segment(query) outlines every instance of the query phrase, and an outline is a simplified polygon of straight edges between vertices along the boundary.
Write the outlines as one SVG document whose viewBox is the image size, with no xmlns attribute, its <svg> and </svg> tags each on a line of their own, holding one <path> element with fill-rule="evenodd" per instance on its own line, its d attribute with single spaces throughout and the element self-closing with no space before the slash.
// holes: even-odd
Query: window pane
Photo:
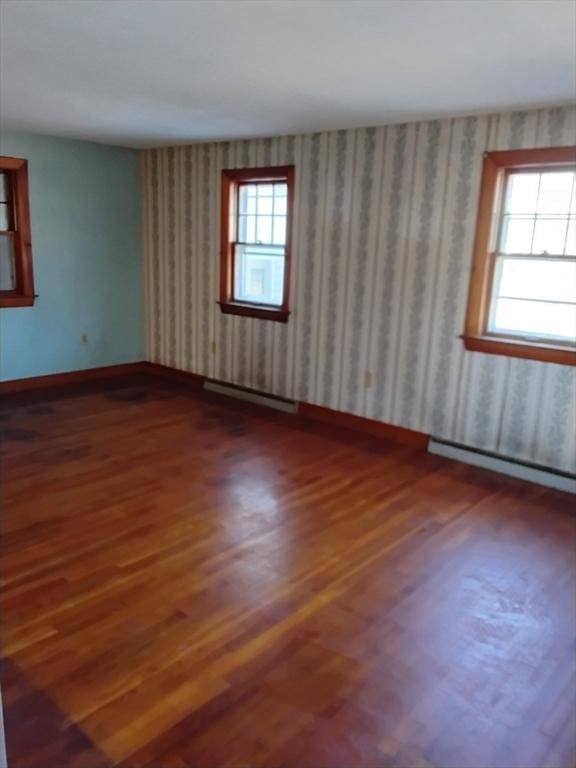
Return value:
<svg viewBox="0 0 576 768">
<path fill-rule="evenodd" d="M 257 185 L 240 185 L 239 190 L 239 214 L 256 214 L 256 205 Z"/>
<path fill-rule="evenodd" d="M 564 253 L 567 225 L 567 219 L 551 219 L 537 218 L 535 225 L 532 252 L 538 254 L 544 252 L 555 255 L 560 255 Z"/>
<path fill-rule="evenodd" d="M 243 214 L 247 213 L 247 186 L 240 186 L 238 192 L 238 200 L 239 208 L 238 213 Z"/>
<path fill-rule="evenodd" d="M 527 300 L 503 299 L 496 299 L 491 330 L 499 332 L 505 332 L 532 337 L 539 337 L 556 339 L 566 341 L 576 340 L 576 305 L 544 303 Z"/>
<path fill-rule="evenodd" d="M 573 183 L 574 179 L 574 172 L 547 172 L 542 174 L 537 208 L 538 213 L 545 214 L 557 214 L 555 215 L 567 214 L 569 210 Z"/>
<path fill-rule="evenodd" d="M 506 213 L 525 214 L 533 214 L 536 210 L 540 174 L 536 173 L 514 173 L 509 176 L 507 194 L 507 198 L 505 209 Z"/>
<path fill-rule="evenodd" d="M 273 224 L 273 243 L 275 244 L 284 245 L 286 242 L 286 217 L 275 216 Z"/>
<path fill-rule="evenodd" d="M 238 188 L 238 214 L 252 213 L 256 213 L 256 206 L 253 195 L 250 195 L 250 187 L 249 187 L 243 185 Z"/>
<path fill-rule="evenodd" d="M 241 242 L 255 242 L 256 238 L 256 217 L 251 215 L 247 216 L 242 215 L 238 217 L 238 240 Z"/>
<path fill-rule="evenodd" d="M 567 234 L 565 253 L 567 255 L 576 255 L 576 219 L 573 218 L 569 220 Z"/>
<path fill-rule="evenodd" d="M 286 215 L 287 211 L 287 196 L 281 197 L 276 196 L 274 202 L 274 211 L 276 215 Z"/>
<path fill-rule="evenodd" d="M 257 211 L 259 215 L 272 215 L 273 209 L 273 197 L 262 197 L 258 196 L 258 206 Z"/>
<path fill-rule="evenodd" d="M 236 251 L 235 293 L 234 298 L 239 301 L 280 306 L 282 302 L 284 282 L 285 253 L 283 248 L 278 248 L 262 246 L 237 246 Z"/>
<path fill-rule="evenodd" d="M 264 197 L 272 197 L 273 193 L 273 186 L 270 184 L 257 184 L 258 196 L 259 198 Z"/>
<path fill-rule="evenodd" d="M 272 216 L 258 216 L 257 221 L 257 227 L 256 240 L 261 243 L 268 244 L 272 243 Z"/>
<path fill-rule="evenodd" d="M 576 302 L 576 262 L 556 260 L 542 260 L 514 259 L 502 257 L 499 274 L 500 279 L 495 291 L 497 296 L 555 301 Z"/>
<path fill-rule="evenodd" d="M 531 217 L 513 217 L 505 215 L 503 221 L 501 251 L 505 253 L 530 253 L 531 249 L 534 226 L 534 219 Z"/>
<path fill-rule="evenodd" d="M 16 288 L 15 275 L 14 260 L 13 239 L 11 235 L 4 234 L 0 234 L 0 290 L 13 290 Z"/>
<path fill-rule="evenodd" d="M 9 230 L 9 216 L 8 205 L 5 203 L 0 203 L 0 230 Z"/>
<path fill-rule="evenodd" d="M 285 183 L 279 183 L 274 185 L 274 195 L 276 198 L 281 197 L 286 197 L 287 195 L 287 184 Z"/>
<path fill-rule="evenodd" d="M 7 202 L 8 197 L 7 192 L 7 175 L 4 173 L 0 173 L 0 202 Z"/>
</svg>

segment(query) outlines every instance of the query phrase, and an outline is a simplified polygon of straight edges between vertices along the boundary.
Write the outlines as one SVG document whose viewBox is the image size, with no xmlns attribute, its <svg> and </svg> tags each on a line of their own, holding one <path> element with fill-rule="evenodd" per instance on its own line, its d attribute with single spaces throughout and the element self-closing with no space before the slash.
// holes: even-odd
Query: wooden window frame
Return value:
<svg viewBox="0 0 576 768">
<path fill-rule="evenodd" d="M 472 269 L 469 290 L 465 329 L 462 337 L 467 350 L 567 365 L 576 365 L 576 348 L 570 343 L 556 342 L 548 344 L 540 341 L 534 342 L 510 335 L 498 334 L 488 331 L 488 323 L 493 287 L 496 260 L 495 243 L 501 216 L 502 196 L 507 172 L 521 170 L 546 170 L 576 165 L 576 147 L 551 148 L 486 152 L 484 158 Z"/>
<path fill-rule="evenodd" d="M 259 168 L 229 169 L 222 171 L 221 194 L 221 253 L 220 298 L 218 303 L 223 313 L 287 323 L 290 313 L 289 306 L 291 263 L 292 224 L 294 200 L 294 181 L 295 171 L 294 166 L 278 166 Z M 242 302 L 234 299 L 234 276 L 235 272 L 234 253 L 236 243 L 235 236 L 237 221 L 237 204 L 238 188 L 241 183 L 261 183 L 285 181 L 287 186 L 286 238 L 285 250 L 283 296 L 282 304 L 278 306 L 254 303 Z"/>
<path fill-rule="evenodd" d="M 0 156 L 0 171 L 6 175 L 8 183 L 9 219 L 9 231 L 13 239 L 14 263 L 16 282 L 16 286 L 13 290 L 5 291 L 0 291 L 0 308 L 33 306 L 35 298 L 34 287 L 30 219 L 28 175 L 28 167 L 26 159 Z"/>
</svg>

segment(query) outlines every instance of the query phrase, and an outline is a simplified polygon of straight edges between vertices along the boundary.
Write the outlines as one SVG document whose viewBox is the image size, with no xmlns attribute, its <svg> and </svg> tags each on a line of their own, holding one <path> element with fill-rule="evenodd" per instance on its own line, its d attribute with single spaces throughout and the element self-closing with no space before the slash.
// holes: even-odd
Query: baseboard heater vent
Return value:
<svg viewBox="0 0 576 768">
<path fill-rule="evenodd" d="M 204 389 L 213 392 L 245 401 L 255 404 L 272 408 L 284 412 L 294 414 L 298 412 L 298 402 L 269 394 L 212 379 L 206 379 L 204 383 Z"/>
<path fill-rule="evenodd" d="M 555 471 L 536 465 L 522 462 L 506 457 L 431 437 L 428 449 L 431 453 L 468 464 L 484 468 L 541 485 L 576 494 L 576 475 L 559 471 Z"/>
</svg>

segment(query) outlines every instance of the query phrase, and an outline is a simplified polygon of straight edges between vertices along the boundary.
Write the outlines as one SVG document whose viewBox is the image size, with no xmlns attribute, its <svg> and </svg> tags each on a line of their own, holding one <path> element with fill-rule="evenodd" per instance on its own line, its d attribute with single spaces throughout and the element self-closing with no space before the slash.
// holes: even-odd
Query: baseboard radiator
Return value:
<svg viewBox="0 0 576 768">
<path fill-rule="evenodd" d="M 571 493 L 576 495 L 576 476 L 566 472 L 553 470 L 537 465 L 523 462 L 496 454 L 472 448 L 459 444 L 431 437 L 428 448 L 428 452 L 471 465 L 480 467 L 548 487 Z"/>
<path fill-rule="evenodd" d="M 476 466 L 563 491 L 576 494 L 576 476 L 562 471 L 556 471 L 540 466 L 523 462 L 507 457 L 432 437 L 428 444 L 428 452 L 471 465 Z M 288 413 L 298 414 L 299 402 L 213 379 L 206 379 L 202 385 L 205 390 Z"/>
<path fill-rule="evenodd" d="M 205 390 L 231 397 L 255 404 L 272 408 L 287 413 L 294 414 L 298 412 L 298 403 L 295 401 L 272 395 L 255 390 L 224 382 L 212 379 L 206 379 L 203 386 Z"/>
</svg>

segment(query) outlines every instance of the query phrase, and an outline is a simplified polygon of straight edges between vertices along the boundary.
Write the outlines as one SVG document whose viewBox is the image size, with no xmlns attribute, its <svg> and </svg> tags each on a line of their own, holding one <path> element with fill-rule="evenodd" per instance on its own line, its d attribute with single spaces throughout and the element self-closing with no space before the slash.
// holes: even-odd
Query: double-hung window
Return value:
<svg viewBox="0 0 576 768">
<path fill-rule="evenodd" d="M 0 161 L 0 307 L 20 307 L 33 305 L 35 297 L 33 279 L 28 188 L 27 163 L 25 159 L 1 156 Z"/>
<path fill-rule="evenodd" d="M 485 157 L 473 270 L 464 340 L 468 349 L 567 364 L 576 364 L 576 148 L 555 148 L 488 153 Z"/>
<path fill-rule="evenodd" d="M 286 322 L 289 314 L 289 281 L 291 218 L 293 204 L 294 168 L 290 166 L 255 169 L 224 170 L 222 175 L 221 292 L 219 304 L 223 312 Z"/>
</svg>

